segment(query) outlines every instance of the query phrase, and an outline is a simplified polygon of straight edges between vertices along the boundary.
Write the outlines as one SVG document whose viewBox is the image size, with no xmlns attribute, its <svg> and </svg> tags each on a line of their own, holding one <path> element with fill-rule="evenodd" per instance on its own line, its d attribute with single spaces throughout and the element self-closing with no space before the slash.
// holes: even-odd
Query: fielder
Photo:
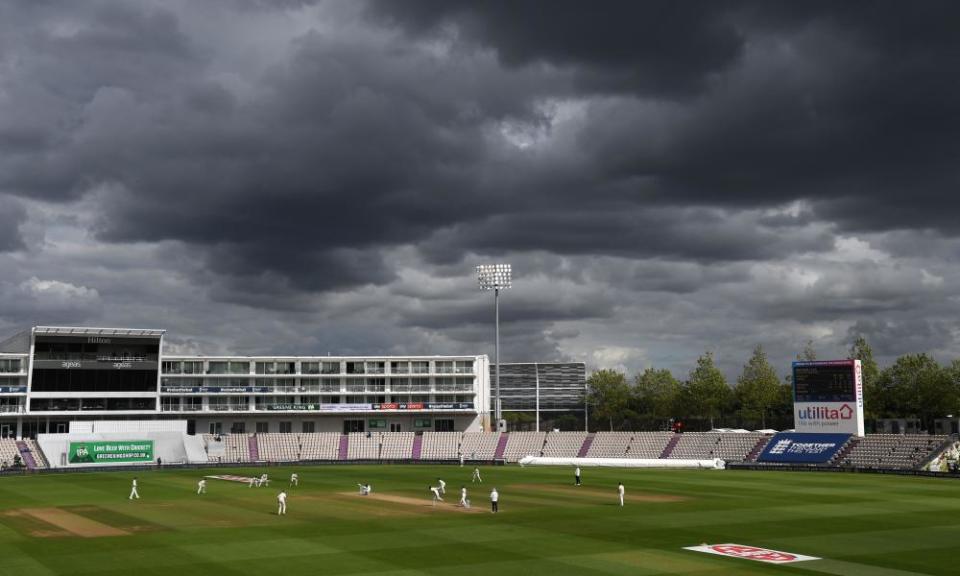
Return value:
<svg viewBox="0 0 960 576">
<path fill-rule="evenodd" d="M 434 507 L 437 501 L 443 501 L 439 488 L 432 486 L 428 487 L 432 494 L 432 503 Z"/>
<path fill-rule="evenodd" d="M 293 487 L 298 487 L 299 477 L 297 473 L 292 473 L 290 479 L 290 486 Z"/>
<path fill-rule="evenodd" d="M 494 487 L 490 494 L 491 508 L 491 513 L 498 513 L 498 506 L 499 494 L 496 488 Z"/>
<path fill-rule="evenodd" d="M 286 515 L 286 503 L 287 495 L 285 491 L 281 490 L 281 491 L 278 495 L 277 499 L 278 503 L 278 515 Z"/>
<path fill-rule="evenodd" d="M 478 467 L 475 467 L 471 483 L 475 483 L 477 482 L 482 483 L 482 480 L 479 469 Z"/>
<path fill-rule="evenodd" d="M 370 484 L 364 484 L 358 483 L 359 491 L 360 495 L 364 496 L 368 496 L 371 492 L 372 490 Z"/>
<path fill-rule="evenodd" d="M 460 452 L 459 459 L 459 463 L 460 467 L 463 467 L 464 465 L 465 459 L 463 454 L 461 453 Z"/>
<path fill-rule="evenodd" d="M 438 482 L 440 493 L 445 496 L 445 490 L 446 482 L 443 480 L 438 478 Z"/>
<path fill-rule="evenodd" d="M 575 469 L 575 486 L 581 486 L 581 470 L 579 466 L 578 465 Z"/>
<path fill-rule="evenodd" d="M 470 508 L 470 503 L 467 497 L 467 490 L 464 485 L 461 488 L 461 492 L 459 505 L 465 508 Z"/>
<path fill-rule="evenodd" d="M 197 493 L 198 495 L 207 493 L 206 492 L 206 479 L 202 479 L 198 481 L 198 486 Z"/>
<path fill-rule="evenodd" d="M 261 476 L 257 482 L 257 487 L 263 486 L 265 485 L 269 487 L 269 479 L 268 474 L 265 473 L 261 475 Z"/>
<path fill-rule="evenodd" d="M 131 490 L 130 494 L 128 499 L 131 500 L 136 499 L 140 499 L 137 487 L 138 487 L 138 482 L 137 477 L 134 477 L 132 481 Z"/>
<path fill-rule="evenodd" d="M 618 489 L 619 503 L 620 507 L 624 507 L 624 499 L 625 491 L 624 486 L 621 481 L 618 485 L 617 491 Z"/>
</svg>

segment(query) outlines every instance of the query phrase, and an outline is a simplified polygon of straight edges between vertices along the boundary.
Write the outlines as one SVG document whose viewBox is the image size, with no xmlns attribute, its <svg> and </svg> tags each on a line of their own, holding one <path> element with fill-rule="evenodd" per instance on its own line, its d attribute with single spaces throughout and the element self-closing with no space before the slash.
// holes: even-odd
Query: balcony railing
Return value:
<svg viewBox="0 0 960 576">
<path fill-rule="evenodd" d="M 0 405 L 0 413 L 25 413 L 25 406 L 21 405 Z"/>
</svg>

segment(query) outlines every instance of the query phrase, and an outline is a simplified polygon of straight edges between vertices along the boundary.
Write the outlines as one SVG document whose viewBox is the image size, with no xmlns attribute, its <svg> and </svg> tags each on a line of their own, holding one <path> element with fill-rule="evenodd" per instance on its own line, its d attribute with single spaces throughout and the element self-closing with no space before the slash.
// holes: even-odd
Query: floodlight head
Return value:
<svg viewBox="0 0 960 576">
<path fill-rule="evenodd" d="M 478 281 L 481 290 L 499 290 L 511 288 L 512 284 L 512 270 L 510 264 L 484 264 L 476 267 Z"/>
</svg>

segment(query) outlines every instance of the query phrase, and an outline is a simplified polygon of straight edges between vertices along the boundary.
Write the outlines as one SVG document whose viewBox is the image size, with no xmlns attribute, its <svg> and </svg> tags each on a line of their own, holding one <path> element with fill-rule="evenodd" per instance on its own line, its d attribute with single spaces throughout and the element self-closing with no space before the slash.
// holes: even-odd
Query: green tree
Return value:
<svg viewBox="0 0 960 576">
<path fill-rule="evenodd" d="M 797 360 L 802 361 L 814 361 L 818 358 L 814 347 L 812 339 L 808 339 L 805 345 L 803 350 L 797 356 Z"/>
<path fill-rule="evenodd" d="M 626 377 L 623 373 L 607 369 L 594 372 L 587 380 L 588 396 L 588 404 L 592 407 L 591 414 L 593 418 L 608 421 L 610 431 L 614 431 L 614 422 L 622 422 L 629 407 L 630 397 L 630 392 Z"/>
<path fill-rule="evenodd" d="M 899 357 L 892 366 L 883 371 L 879 379 L 879 389 L 890 401 L 889 410 L 896 416 L 913 416 L 920 420 L 922 428 L 931 430 L 933 418 L 945 416 L 950 406 L 955 406 L 957 402 L 957 390 L 952 381 L 949 371 L 942 368 L 933 358 L 926 354 L 912 354 Z"/>
<path fill-rule="evenodd" d="M 662 423 L 676 416 L 681 392 L 681 385 L 668 369 L 657 370 L 651 367 L 635 377 L 634 395 L 636 400 L 637 412 L 643 416 L 658 423 Z"/>
<path fill-rule="evenodd" d="M 865 420 L 873 420 L 881 417 L 884 407 L 883 396 L 880 391 L 879 384 L 880 371 L 876 362 L 873 357 L 872 349 L 864 337 L 861 335 L 856 338 L 850 349 L 848 359 L 857 359 L 861 361 L 861 367 L 863 383 L 864 413 Z"/>
<path fill-rule="evenodd" d="M 698 358 L 697 365 L 690 373 L 690 378 L 683 388 L 683 401 L 692 414 L 702 419 L 709 420 L 711 429 L 715 427 L 715 419 L 722 415 L 723 408 L 728 404 L 731 396 L 731 391 L 722 373 L 715 365 L 712 353 L 708 351 Z"/>
<path fill-rule="evenodd" d="M 766 428 L 766 417 L 769 410 L 779 403 L 781 392 L 779 378 L 767 358 L 762 346 L 758 345 L 749 361 L 744 365 L 742 374 L 739 376 L 735 392 L 743 413 L 755 417 L 759 415 L 762 428 Z"/>
</svg>

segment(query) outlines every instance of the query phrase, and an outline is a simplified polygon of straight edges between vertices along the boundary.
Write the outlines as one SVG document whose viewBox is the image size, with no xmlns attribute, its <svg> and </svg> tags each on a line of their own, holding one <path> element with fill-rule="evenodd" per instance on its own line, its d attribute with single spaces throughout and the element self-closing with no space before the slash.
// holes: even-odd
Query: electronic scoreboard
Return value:
<svg viewBox="0 0 960 576">
<path fill-rule="evenodd" d="M 798 361 L 793 363 L 793 383 L 795 428 L 798 432 L 847 433 L 863 436 L 863 420 L 862 374 L 859 360 L 835 360 L 831 361 Z"/>
</svg>

